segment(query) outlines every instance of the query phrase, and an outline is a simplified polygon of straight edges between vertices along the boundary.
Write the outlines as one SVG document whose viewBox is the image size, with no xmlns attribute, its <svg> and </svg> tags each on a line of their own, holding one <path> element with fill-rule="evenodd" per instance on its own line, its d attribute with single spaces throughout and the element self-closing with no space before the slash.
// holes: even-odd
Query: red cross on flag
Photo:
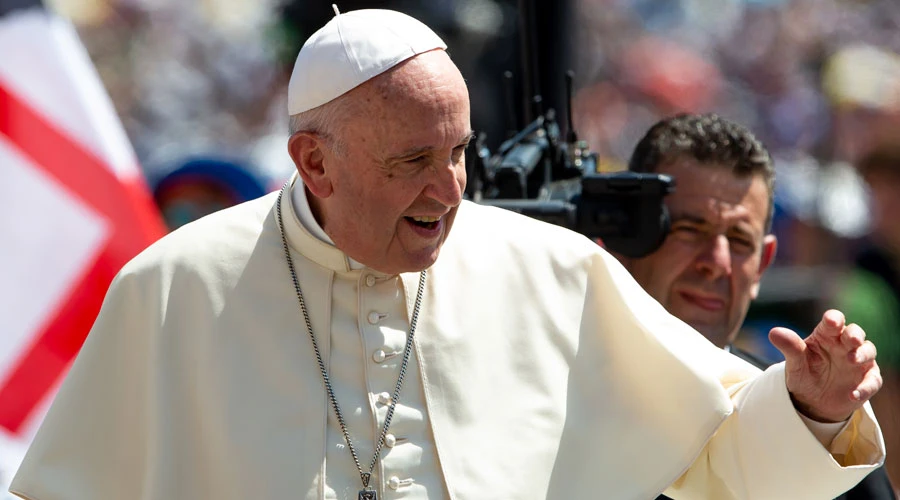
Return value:
<svg viewBox="0 0 900 500">
<path fill-rule="evenodd" d="M 165 233 L 163 223 L 150 195 L 131 146 L 87 54 L 70 23 L 44 10 L 39 0 L 0 0 L 0 449 L 5 443 L 30 439 L 50 397 L 78 351 L 97 314 L 109 284 L 122 265 Z"/>
</svg>

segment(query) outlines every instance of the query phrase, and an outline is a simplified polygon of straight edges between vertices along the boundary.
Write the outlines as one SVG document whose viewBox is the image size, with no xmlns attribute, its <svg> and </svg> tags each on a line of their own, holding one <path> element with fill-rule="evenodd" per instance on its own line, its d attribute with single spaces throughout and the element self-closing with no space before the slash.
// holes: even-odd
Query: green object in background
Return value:
<svg viewBox="0 0 900 500">
<path fill-rule="evenodd" d="M 844 283 L 839 298 L 839 307 L 845 314 L 848 323 L 856 323 L 864 329 L 867 337 L 878 348 L 877 360 L 880 366 L 900 371 L 900 300 L 882 277 L 868 271 L 857 269 L 852 271 Z"/>
</svg>

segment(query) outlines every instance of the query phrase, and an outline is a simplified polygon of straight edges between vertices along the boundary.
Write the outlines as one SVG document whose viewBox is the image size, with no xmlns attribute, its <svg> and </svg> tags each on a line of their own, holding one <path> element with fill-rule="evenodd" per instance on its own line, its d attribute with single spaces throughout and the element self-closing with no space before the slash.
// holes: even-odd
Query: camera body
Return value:
<svg viewBox="0 0 900 500">
<path fill-rule="evenodd" d="M 563 138 L 552 104 L 543 111 L 544 99 L 540 90 L 541 82 L 550 84 L 549 96 L 557 97 L 555 79 L 549 77 L 565 58 L 566 25 L 568 2 L 537 3 L 533 0 L 518 0 L 521 67 L 521 87 L 522 109 L 518 113 L 514 105 L 516 94 L 511 71 L 504 71 L 503 80 L 506 97 L 506 117 L 510 132 L 494 154 L 485 145 L 485 134 L 479 134 L 474 145 L 475 152 L 467 163 L 466 197 L 478 203 L 500 207 L 571 229 L 597 241 L 612 252 L 629 257 L 643 257 L 659 248 L 671 228 L 664 197 L 675 189 L 674 178 L 661 174 L 625 172 L 608 173 L 600 171 L 597 153 L 590 150 L 589 145 L 577 137 L 572 122 L 573 70 L 565 71 L 565 104 L 567 132 Z M 541 62 L 552 67 L 549 71 L 541 71 Z"/>
<path fill-rule="evenodd" d="M 500 207 L 547 222 L 569 228 L 595 240 L 611 251 L 629 257 L 641 257 L 653 252 L 662 244 L 670 228 L 668 212 L 663 198 L 674 190 L 674 179 L 667 175 L 626 172 L 600 173 L 597 153 L 590 151 L 585 141 L 579 141 L 571 131 L 568 143 L 560 139 L 560 133 L 552 108 L 502 144 L 494 155 L 484 145 L 484 137 L 480 135 L 475 145 L 476 153 L 470 164 L 468 196 L 478 203 Z"/>
</svg>

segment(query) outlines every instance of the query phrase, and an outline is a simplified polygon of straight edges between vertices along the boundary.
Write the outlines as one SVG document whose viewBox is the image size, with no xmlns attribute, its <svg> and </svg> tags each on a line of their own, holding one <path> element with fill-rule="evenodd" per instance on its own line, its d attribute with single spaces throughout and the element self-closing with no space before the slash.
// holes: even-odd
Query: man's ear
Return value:
<svg viewBox="0 0 900 500">
<path fill-rule="evenodd" d="M 762 246 L 759 269 L 751 289 L 751 299 L 756 299 L 758 295 L 761 277 L 774 260 L 777 249 L 777 240 L 776 236 L 772 234 L 767 234 L 764 238 Z"/>
<path fill-rule="evenodd" d="M 325 165 L 325 150 L 326 144 L 323 137 L 313 132 L 297 132 L 291 136 L 288 142 L 288 151 L 306 188 L 314 195 L 320 198 L 326 198 L 332 194 L 333 187 L 331 181 L 326 172 Z"/>
</svg>

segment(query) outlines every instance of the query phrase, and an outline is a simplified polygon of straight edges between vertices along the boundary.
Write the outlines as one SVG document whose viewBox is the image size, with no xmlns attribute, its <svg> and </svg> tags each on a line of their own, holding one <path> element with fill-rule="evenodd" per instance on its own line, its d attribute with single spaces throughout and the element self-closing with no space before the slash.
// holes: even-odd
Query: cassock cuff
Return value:
<svg viewBox="0 0 900 500">
<path fill-rule="evenodd" d="M 842 468 L 855 467 L 876 468 L 883 464 L 885 456 L 885 447 L 882 432 L 871 407 L 868 402 L 853 413 L 847 421 L 833 424 L 824 424 L 807 418 L 794 408 L 787 390 L 785 375 L 785 363 L 781 362 L 768 368 L 762 377 L 770 380 L 774 377 L 780 380 L 783 396 L 778 399 L 786 400 L 795 413 L 814 437 Z"/>
<path fill-rule="evenodd" d="M 822 445 L 825 449 L 830 449 L 832 443 L 836 436 L 846 428 L 850 422 L 850 418 L 840 422 L 830 423 L 816 421 L 804 415 L 798 411 L 798 414 L 807 427 Z"/>
</svg>

